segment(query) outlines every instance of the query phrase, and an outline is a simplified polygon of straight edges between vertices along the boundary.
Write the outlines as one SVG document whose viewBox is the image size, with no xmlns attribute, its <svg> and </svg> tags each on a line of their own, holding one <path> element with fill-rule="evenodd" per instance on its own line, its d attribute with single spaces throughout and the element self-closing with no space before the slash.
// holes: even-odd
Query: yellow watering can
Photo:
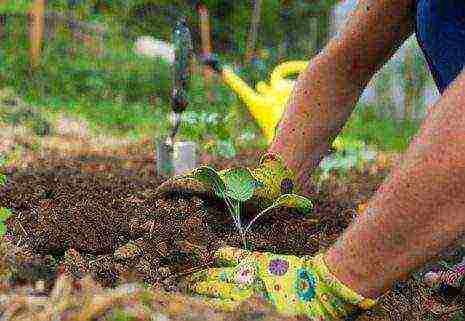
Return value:
<svg viewBox="0 0 465 321">
<path fill-rule="evenodd" d="M 306 69 L 309 63 L 308 61 L 291 61 L 280 64 L 273 71 L 270 76 L 270 84 L 261 81 L 256 84 L 256 91 L 252 88 L 233 71 L 231 67 L 221 65 L 217 58 L 213 56 L 203 58 L 203 62 L 222 74 L 223 80 L 241 99 L 246 105 L 250 112 L 261 128 L 269 144 L 273 141 L 276 127 L 287 106 L 287 103 L 296 81 L 291 79 L 287 79 L 288 76 L 298 74 Z M 362 149 L 366 146 L 362 141 L 351 139 L 343 139 L 339 136 L 332 142 L 332 147 L 338 151 L 353 149 Z"/>
<path fill-rule="evenodd" d="M 304 70 L 308 65 L 309 61 L 290 61 L 278 65 L 273 71 L 270 76 L 270 83 L 268 84 L 262 81 L 258 82 L 256 86 L 256 91 L 252 88 L 233 71 L 231 67 L 225 66 L 222 69 L 222 76 L 225 82 L 241 99 L 246 105 L 250 112 L 261 128 L 268 142 L 271 143 L 274 137 L 276 127 L 280 119 L 286 108 L 289 97 L 295 84 L 295 80 L 286 79 L 288 76 L 298 74 Z"/>
</svg>

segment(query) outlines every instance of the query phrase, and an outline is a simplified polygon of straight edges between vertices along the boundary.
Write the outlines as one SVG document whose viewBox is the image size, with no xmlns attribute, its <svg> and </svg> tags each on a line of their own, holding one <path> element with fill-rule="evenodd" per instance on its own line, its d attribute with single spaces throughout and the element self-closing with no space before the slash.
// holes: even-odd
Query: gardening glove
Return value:
<svg viewBox="0 0 465 321">
<path fill-rule="evenodd" d="M 253 177 L 258 181 L 262 183 L 260 187 L 254 190 L 253 197 L 248 201 L 250 207 L 261 210 L 271 205 L 273 200 L 284 194 L 296 193 L 294 186 L 295 176 L 292 171 L 286 168 L 283 161 L 279 155 L 271 153 L 267 153 L 261 157 L 258 167 L 250 170 Z M 175 195 L 180 195 L 197 196 L 210 199 L 219 199 L 212 187 L 192 178 L 191 173 L 183 176 L 170 179 L 159 186 L 155 193 L 155 197 L 167 197 Z M 219 176 L 223 178 L 225 173 L 231 169 L 226 169 L 219 172 Z"/>
<path fill-rule="evenodd" d="M 335 320 L 349 315 L 361 309 L 368 309 L 375 305 L 375 301 L 361 296 L 339 281 L 328 269 L 323 259 L 323 254 L 319 254 L 314 257 L 305 256 L 301 258 L 294 256 L 269 253 L 252 252 L 230 247 L 219 249 L 215 254 L 216 259 L 230 266 L 225 268 L 215 268 L 198 272 L 187 279 L 187 286 L 190 291 L 211 298 L 206 302 L 211 302 L 216 307 L 228 310 L 233 310 L 242 301 L 256 295 L 261 295 L 266 299 L 281 313 L 291 316 L 305 315 L 312 320 Z"/>
</svg>

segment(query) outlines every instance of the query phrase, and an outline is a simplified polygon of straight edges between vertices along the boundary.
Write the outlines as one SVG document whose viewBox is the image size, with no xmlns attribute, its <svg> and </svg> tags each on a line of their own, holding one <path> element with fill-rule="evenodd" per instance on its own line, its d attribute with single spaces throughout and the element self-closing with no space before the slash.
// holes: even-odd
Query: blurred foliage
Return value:
<svg viewBox="0 0 465 321">
<path fill-rule="evenodd" d="M 27 93 L 27 97 L 36 100 L 40 100 L 46 97 L 53 97 L 64 102 L 80 100 L 84 98 L 94 103 L 104 100 L 121 100 L 126 103 L 148 103 L 149 99 L 154 95 L 166 100 L 169 94 L 170 77 L 168 64 L 161 60 L 155 61 L 137 56 L 123 39 L 113 38 L 105 43 L 106 50 L 101 57 L 95 57 L 83 42 L 79 42 L 72 38 L 69 30 L 63 28 L 55 38 L 44 47 L 42 58 L 42 67 L 35 73 L 30 73 L 27 42 L 28 38 L 27 31 L 20 27 L 22 19 L 13 19 L 6 26 L 11 30 L 17 28 L 24 32 L 16 33 L 16 37 L 7 37 L 2 48 L 3 61 L 0 65 L 3 81 L 7 85 L 19 89 L 22 94 Z"/>
<path fill-rule="evenodd" d="M 112 32 L 110 37 L 103 39 L 104 51 L 96 56 L 87 43 L 74 39 L 70 30 L 65 26 L 60 27 L 48 41 L 43 52 L 41 68 L 32 74 L 29 67 L 27 29 L 23 28 L 26 17 L 10 17 L 6 25 L 8 37 L 4 39 L 0 54 L 5 59 L 0 59 L 0 84 L 14 88 L 30 105 L 45 106 L 51 111 L 64 111 L 78 114 L 90 121 L 91 128 L 103 128 L 115 134 L 138 136 L 147 134 L 158 136 L 166 135 L 169 125 L 169 104 L 171 85 L 170 65 L 162 59 L 147 58 L 136 55 L 133 51 L 133 44 L 116 32 Z M 207 151 L 220 156 L 230 157 L 234 156 L 239 145 L 247 147 L 253 141 L 254 147 L 262 140 L 257 127 L 233 93 L 220 81 L 216 81 L 208 86 L 214 97 L 212 101 L 207 98 L 204 80 L 200 74 L 192 78 L 188 109 L 183 116 L 186 120 L 181 124 L 180 139 L 187 138 L 201 143 Z M 8 122 L 21 122 L 22 116 L 18 114 L 8 115 Z"/>
<path fill-rule="evenodd" d="M 1 172 L 0 173 L 0 186 L 4 185 L 6 183 L 7 179 L 5 174 Z M 1 154 L 2 157 L 0 157 L 0 166 L 3 165 L 3 164 L 5 160 Z"/>
<path fill-rule="evenodd" d="M 38 136 L 46 136 L 51 134 L 52 130 L 49 122 L 39 111 L 23 102 L 15 93 L 11 88 L 2 88 L 0 91 L 0 120 L 5 123 L 15 126 L 23 125 L 31 129 L 34 134 Z M 1 164 L 1 158 L 0 160 L 0 166 Z M 0 186 L 1 184 L 1 178 L 0 180 Z"/>
<path fill-rule="evenodd" d="M 0 236 L 2 236 L 7 232 L 7 228 L 5 224 L 5 222 L 12 214 L 11 210 L 7 208 L 0 207 Z"/>
<path fill-rule="evenodd" d="M 359 104 L 344 128 L 342 132 L 342 137 L 351 140 L 360 140 L 364 142 L 368 145 L 371 145 L 382 151 L 392 151 L 401 152 L 406 150 L 412 138 L 417 132 L 420 126 L 421 121 L 411 120 L 396 120 L 389 116 L 381 118 L 377 115 L 376 110 L 379 106 Z"/>
<path fill-rule="evenodd" d="M 21 13 L 22 14 L 28 12 L 33 1 L 31 0 L 7 0 L 5 1 L 1 1 L 0 4 L 0 13 L 5 14 L 17 14 Z"/>
<path fill-rule="evenodd" d="M 133 51 L 133 39 L 143 35 L 151 35 L 158 39 L 170 40 L 172 28 L 177 18 L 186 14 L 194 36 L 199 37 L 199 23 L 195 6 L 197 1 L 107 0 L 48 0 L 49 10 L 62 10 L 73 13 L 75 18 L 103 25 L 106 32 L 103 42 L 104 51 L 97 57 L 83 41 L 77 41 L 68 26 L 60 26 L 55 34 L 46 39 L 40 69 L 32 74 L 29 67 L 27 21 L 25 16 L 9 17 L 5 32 L 8 36 L 3 39 L 0 49 L 0 84 L 13 87 L 32 105 L 44 106 L 55 111 L 62 110 L 76 113 L 87 118 L 93 127 L 101 126 L 116 133 L 138 135 L 142 132 L 158 136 L 165 135 L 169 126 L 169 97 L 171 82 L 170 66 L 164 61 L 137 56 Z M 219 53 L 221 59 L 234 66 L 236 72 L 252 86 L 259 80 L 265 80 L 280 59 L 278 47 L 288 34 L 292 33 L 303 45 L 293 45 L 285 59 L 308 59 L 310 54 L 306 44 L 313 35 L 308 34 L 309 21 L 317 14 L 329 8 L 334 2 L 285 1 L 273 0 L 264 1 L 258 46 L 260 55 L 249 65 L 242 64 L 252 10 L 253 1 L 239 1 L 213 0 L 204 2 L 210 11 L 214 51 Z M 180 133 L 181 137 L 201 142 L 204 149 L 213 154 L 228 157 L 234 156 L 238 147 L 265 147 L 265 141 L 244 106 L 231 91 L 216 78 L 206 89 L 202 75 L 196 75 L 192 80 L 189 96 L 190 101 Z M 349 141 L 362 140 L 384 150 L 404 150 L 417 129 L 416 122 L 398 123 L 387 114 L 382 120 L 374 114 L 373 108 L 360 105 L 341 135 Z M 384 101 L 385 109 L 392 108 L 393 101 Z M 211 91 L 215 99 L 209 100 L 206 90 Z M 198 53 L 200 39 L 194 39 Z"/>
<path fill-rule="evenodd" d="M 151 35 L 158 39 L 169 40 L 173 25 L 180 16 L 186 16 L 197 38 L 196 44 L 200 44 L 199 20 L 195 5 L 202 3 L 208 7 L 211 20 L 211 30 L 215 45 L 214 51 L 220 53 L 232 52 L 237 56 L 245 53 L 247 36 L 252 13 L 253 1 L 243 0 L 236 1 L 220 0 L 201 1 L 189 0 L 131 0 L 127 1 L 117 0 L 94 0 L 90 1 L 74 0 L 49 0 L 49 7 L 64 10 L 71 10 L 79 15 L 83 19 L 91 19 L 103 14 L 110 16 L 122 23 L 126 36 L 132 39 L 141 35 Z M 314 1 L 310 2 L 301 0 L 290 1 L 274 0 L 266 0 L 263 4 L 260 27 L 260 46 L 270 47 L 278 44 L 289 30 L 297 34 L 304 34 L 308 32 L 309 18 L 316 16 L 323 11 L 328 11 L 336 1 Z M 290 24 L 291 21 L 299 21 L 303 23 Z"/>
</svg>

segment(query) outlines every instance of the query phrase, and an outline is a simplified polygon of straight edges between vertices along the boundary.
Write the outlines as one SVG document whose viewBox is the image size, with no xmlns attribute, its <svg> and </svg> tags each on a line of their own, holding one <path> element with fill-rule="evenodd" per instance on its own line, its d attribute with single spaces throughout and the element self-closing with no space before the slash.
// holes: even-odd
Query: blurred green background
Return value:
<svg viewBox="0 0 465 321">
<path fill-rule="evenodd" d="M 91 1 L 69 0 L 46 0 L 45 36 L 40 67 L 33 71 L 30 67 L 28 16 L 31 1 L 5 1 L 0 7 L 0 90 L 7 87 L 14 90 L 26 103 L 47 115 L 62 112 L 77 115 L 87 120 L 94 131 L 101 131 L 134 138 L 163 136 L 167 134 L 171 83 L 170 64 L 165 58 L 144 57 L 134 52 L 134 45 L 139 37 L 148 36 L 170 43 L 173 26 L 180 16 L 186 16 L 193 35 L 195 54 L 201 54 L 199 5 L 205 6 L 209 11 L 213 52 L 223 61 L 233 65 L 238 74 L 253 87 L 259 80 L 267 80 L 271 71 L 280 62 L 296 59 L 309 60 L 316 54 L 343 23 L 344 18 L 356 3 L 350 0 L 336 7 L 332 1 L 284 1 L 280 0 L 242 1 L 211 0 L 205 1 L 95 0 Z M 341 136 L 348 141 L 362 141 L 380 150 L 403 151 L 418 128 L 428 101 L 428 92 L 433 92 L 431 79 L 415 40 L 411 38 L 392 60 L 379 72 L 362 98 Z M 232 157 L 240 148 L 265 147 L 265 141 L 246 108 L 233 92 L 216 77 L 206 89 L 200 66 L 193 77 L 189 97 L 190 102 L 180 133 L 182 137 L 200 142 L 211 154 Z M 246 59 L 255 7 L 261 9 L 256 21 L 258 29 L 253 60 Z M 4 112 L 3 121 L 11 122 L 16 118 Z"/>
</svg>

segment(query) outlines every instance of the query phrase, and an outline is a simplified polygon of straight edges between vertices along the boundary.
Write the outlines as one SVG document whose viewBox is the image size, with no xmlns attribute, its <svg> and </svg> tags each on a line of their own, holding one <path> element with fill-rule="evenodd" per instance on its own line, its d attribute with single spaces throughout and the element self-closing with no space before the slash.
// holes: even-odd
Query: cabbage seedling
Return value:
<svg viewBox="0 0 465 321">
<path fill-rule="evenodd" d="M 256 189 L 263 187 L 263 183 L 255 179 L 248 168 L 236 168 L 223 172 L 221 176 L 217 171 L 212 168 L 207 166 L 203 166 L 193 171 L 189 176 L 201 182 L 210 186 L 218 197 L 224 200 L 227 207 L 233 219 L 235 226 L 241 237 L 245 249 L 246 247 L 246 235 L 256 220 L 273 209 L 283 206 L 297 208 L 307 213 L 313 208 L 312 202 L 305 197 L 294 194 L 284 194 L 274 201 L 273 204 L 255 216 L 245 228 L 241 219 L 241 213 L 244 203 L 251 199 Z"/>
</svg>

